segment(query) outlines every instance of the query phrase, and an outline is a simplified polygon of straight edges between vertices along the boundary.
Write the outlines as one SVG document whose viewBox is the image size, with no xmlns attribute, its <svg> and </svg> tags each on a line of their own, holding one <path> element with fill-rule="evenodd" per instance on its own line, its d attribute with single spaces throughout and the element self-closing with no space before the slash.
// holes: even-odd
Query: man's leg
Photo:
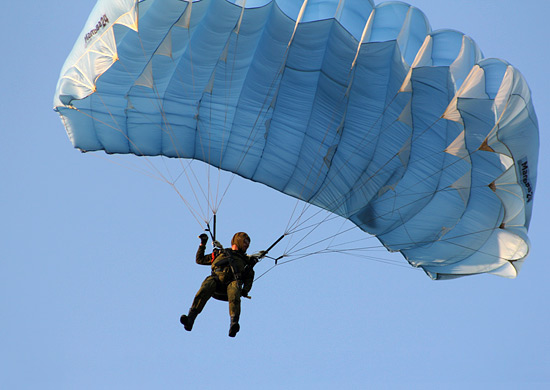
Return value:
<svg viewBox="0 0 550 390">
<path fill-rule="evenodd" d="M 231 321 L 229 333 L 229 337 L 234 337 L 240 329 L 239 320 L 241 308 L 240 304 L 241 290 L 238 281 L 233 281 L 228 285 L 227 290 L 229 305 L 229 310 Z"/>
<path fill-rule="evenodd" d="M 188 315 L 183 315 L 180 317 L 180 321 L 184 326 L 187 331 L 191 331 L 196 317 L 203 309 L 205 305 L 210 298 L 213 294 L 216 289 L 217 282 L 215 278 L 209 275 L 203 282 L 197 293 L 194 298 L 193 303 L 189 311 Z"/>
</svg>

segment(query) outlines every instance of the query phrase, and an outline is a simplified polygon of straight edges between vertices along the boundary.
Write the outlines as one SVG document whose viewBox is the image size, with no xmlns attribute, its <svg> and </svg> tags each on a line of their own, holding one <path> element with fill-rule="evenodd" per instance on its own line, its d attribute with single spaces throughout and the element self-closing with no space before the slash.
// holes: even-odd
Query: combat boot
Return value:
<svg viewBox="0 0 550 390">
<path fill-rule="evenodd" d="M 183 315 L 180 317 L 180 321 L 184 326 L 185 330 L 190 331 L 191 331 L 195 320 L 198 314 L 197 310 L 190 309 L 188 315 Z"/>
<path fill-rule="evenodd" d="M 231 322 L 229 332 L 229 337 L 235 337 L 238 332 L 239 332 L 240 328 L 239 322 L 238 324 L 239 319 L 237 316 L 233 316 L 232 318 L 231 316 Z"/>
</svg>

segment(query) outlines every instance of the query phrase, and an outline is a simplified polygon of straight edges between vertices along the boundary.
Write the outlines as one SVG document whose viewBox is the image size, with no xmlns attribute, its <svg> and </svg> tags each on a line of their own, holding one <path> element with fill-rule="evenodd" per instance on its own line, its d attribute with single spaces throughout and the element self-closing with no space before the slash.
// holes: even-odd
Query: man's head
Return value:
<svg viewBox="0 0 550 390">
<path fill-rule="evenodd" d="M 250 238 L 247 233 L 243 232 L 237 232 L 233 237 L 231 242 L 232 248 L 232 249 L 237 250 L 244 252 L 248 249 L 250 242 Z"/>
</svg>

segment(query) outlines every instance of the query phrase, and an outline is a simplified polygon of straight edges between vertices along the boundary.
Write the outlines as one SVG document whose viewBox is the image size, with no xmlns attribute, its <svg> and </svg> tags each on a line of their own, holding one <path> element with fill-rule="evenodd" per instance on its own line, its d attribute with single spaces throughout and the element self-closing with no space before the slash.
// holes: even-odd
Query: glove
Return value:
<svg viewBox="0 0 550 390">
<path fill-rule="evenodd" d="M 253 253 L 255 254 L 249 256 L 249 257 L 253 262 L 255 264 L 261 260 L 267 253 L 266 251 L 260 251 L 256 253 Z"/>
<path fill-rule="evenodd" d="M 205 246 L 208 241 L 208 237 L 207 234 L 203 233 L 202 234 L 197 237 L 199 237 L 201 241 L 201 245 Z"/>
<path fill-rule="evenodd" d="M 223 247 L 221 243 L 219 241 L 215 240 L 214 239 L 213 243 L 212 243 L 215 248 L 223 249 Z"/>
</svg>

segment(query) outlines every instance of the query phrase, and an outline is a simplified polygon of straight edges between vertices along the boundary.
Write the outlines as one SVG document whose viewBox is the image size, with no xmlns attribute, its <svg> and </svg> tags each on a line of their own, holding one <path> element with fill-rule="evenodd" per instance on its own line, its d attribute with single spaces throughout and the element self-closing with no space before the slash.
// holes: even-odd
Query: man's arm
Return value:
<svg viewBox="0 0 550 390">
<path fill-rule="evenodd" d="M 204 245 L 199 245 L 196 255 L 196 263 L 202 265 L 211 265 L 212 261 L 212 257 L 210 253 L 205 255 L 205 250 L 206 246 Z"/>
<path fill-rule="evenodd" d="M 212 261 L 212 255 L 210 254 L 205 255 L 206 244 L 208 240 L 208 239 L 207 235 L 203 233 L 198 237 L 202 240 L 198 248 L 196 255 L 196 263 L 202 265 L 211 265 Z"/>
<path fill-rule="evenodd" d="M 243 287 L 241 293 L 242 296 L 247 296 L 251 289 L 253 284 L 255 274 L 254 270 L 250 268 L 250 269 L 247 270 L 243 276 Z"/>
<path fill-rule="evenodd" d="M 243 273 L 243 286 L 241 294 L 243 296 L 247 296 L 251 289 L 254 281 L 255 273 L 253 267 L 258 263 L 258 259 L 253 256 L 247 256 L 245 269 Z"/>
</svg>

